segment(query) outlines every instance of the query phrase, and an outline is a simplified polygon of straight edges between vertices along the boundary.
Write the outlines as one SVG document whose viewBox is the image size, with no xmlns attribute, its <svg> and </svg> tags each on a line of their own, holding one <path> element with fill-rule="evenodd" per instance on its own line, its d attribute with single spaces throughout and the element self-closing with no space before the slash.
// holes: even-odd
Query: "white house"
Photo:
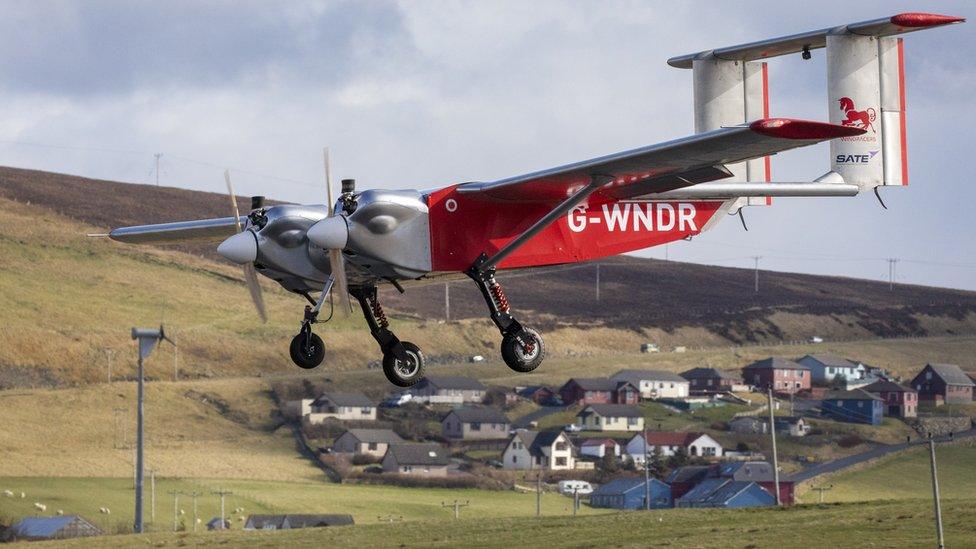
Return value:
<svg viewBox="0 0 976 549">
<path fill-rule="evenodd" d="M 503 467 L 507 469 L 528 470 L 534 469 L 557 470 L 570 470 L 575 468 L 574 447 L 568 436 L 562 431 L 537 432 L 519 429 L 512 436 L 503 453 Z"/>
<path fill-rule="evenodd" d="M 334 392 L 323 394 L 312 402 L 308 413 L 302 417 L 308 424 L 315 425 L 323 423 L 328 418 L 343 420 L 375 421 L 377 417 L 376 405 L 367 397 L 360 393 L 347 393 Z"/>
<path fill-rule="evenodd" d="M 817 354 L 815 355 L 806 355 L 795 362 L 810 368 L 812 382 L 816 384 L 829 384 L 839 377 L 849 382 L 865 378 L 865 366 L 834 355 L 826 354 Z"/>
<path fill-rule="evenodd" d="M 580 443 L 580 455 L 599 459 L 609 454 L 619 458 L 621 451 L 621 446 L 616 440 L 609 438 L 601 438 L 599 439 L 587 439 Z"/>
<path fill-rule="evenodd" d="M 619 404 L 590 404 L 583 408 L 576 416 L 575 424 L 583 431 L 639 431 L 644 429 L 644 418 L 641 409 L 635 406 Z"/>
<path fill-rule="evenodd" d="M 404 442 L 402 438 L 393 431 L 388 429 L 348 429 L 334 441 L 332 448 L 335 453 L 345 453 L 357 455 L 370 455 L 377 458 L 382 458 L 391 444 L 399 444 Z"/>
<path fill-rule="evenodd" d="M 657 449 L 661 456 L 665 457 L 674 455 L 682 446 L 689 456 L 712 458 L 721 457 L 724 452 L 721 444 L 707 434 L 694 432 L 648 432 L 645 441 L 643 433 L 636 435 L 629 440 L 626 446 L 626 452 L 635 463 L 642 464 L 646 453 L 651 454 Z"/>
<path fill-rule="evenodd" d="M 610 378 L 614 381 L 627 381 L 637 387 L 642 398 L 647 399 L 670 398 L 685 398 L 689 396 L 690 390 L 690 385 L 689 381 L 676 373 L 656 370 L 624 369 L 619 371 Z"/>
</svg>

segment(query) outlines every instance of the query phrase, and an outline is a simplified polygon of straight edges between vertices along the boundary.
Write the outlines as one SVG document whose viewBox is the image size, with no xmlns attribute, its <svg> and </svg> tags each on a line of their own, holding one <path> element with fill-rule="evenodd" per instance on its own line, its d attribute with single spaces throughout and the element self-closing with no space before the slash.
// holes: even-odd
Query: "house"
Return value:
<svg viewBox="0 0 976 549">
<path fill-rule="evenodd" d="M 750 389 L 738 373 L 724 371 L 713 368 L 698 367 L 682 372 L 681 377 L 688 381 L 691 394 L 708 394 L 734 392 L 745 392 Z"/>
<path fill-rule="evenodd" d="M 610 378 L 615 381 L 626 381 L 638 388 L 641 398 L 648 399 L 668 398 L 675 399 L 688 397 L 690 392 L 688 380 L 677 374 L 670 372 L 654 370 L 630 369 L 622 369 Z"/>
<path fill-rule="evenodd" d="M 80 515 L 62 515 L 64 516 L 40 517 L 26 517 L 15 523 L 9 528 L 9 532 L 18 540 L 44 540 L 63 539 L 103 535 L 104 533 L 100 528 Z"/>
<path fill-rule="evenodd" d="M 333 452 L 343 454 L 366 455 L 381 458 L 385 455 L 389 445 L 403 443 L 403 439 L 393 431 L 389 429 L 349 429 L 336 438 L 332 446 Z"/>
<path fill-rule="evenodd" d="M 215 517 L 208 521 L 205 525 L 208 531 L 225 530 L 229 530 L 231 527 L 231 521 L 225 517 L 223 520 L 219 517 Z"/>
<path fill-rule="evenodd" d="M 920 373 L 912 380 L 911 384 L 918 392 L 919 400 L 930 402 L 936 405 L 946 404 L 959 404 L 972 402 L 974 382 L 958 366 L 951 364 L 935 364 L 931 363 L 926 365 Z"/>
<path fill-rule="evenodd" d="M 649 489 L 650 509 L 659 509 L 670 508 L 672 504 L 671 491 L 669 486 L 659 480 L 651 478 L 647 482 L 641 477 L 632 477 L 630 478 L 618 478 L 602 485 L 592 492 L 589 501 L 591 507 L 600 508 L 625 509 L 647 509 L 646 498 Z"/>
<path fill-rule="evenodd" d="M 885 415 L 893 417 L 910 418 L 917 417 L 918 391 L 892 381 L 882 379 L 863 387 L 864 391 L 876 395 L 883 401 L 885 408 Z"/>
<path fill-rule="evenodd" d="M 711 466 L 705 465 L 692 465 L 679 467 L 673 470 L 664 481 L 671 487 L 672 500 L 675 501 L 711 475 Z"/>
<path fill-rule="evenodd" d="M 684 508 L 741 508 L 771 506 L 775 504 L 775 497 L 755 482 L 745 481 L 737 481 L 730 478 L 719 478 L 707 478 L 675 501 L 675 507 Z"/>
<path fill-rule="evenodd" d="M 450 457 L 446 448 L 438 444 L 426 443 L 391 444 L 381 462 L 384 472 L 419 476 L 436 477 L 442 477 L 447 476 L 447 470 L 450 463 Z"/>
<path fill-rule="evenodd" d="M 431 403 L 483 403 L 488 389 L 481 383 L 475 379 L 459 376 L 427 376 L 412 388 L 412 393 L 421 399 Z"/>
<path fill-rule="evenodd" d="M 728 422 L 728 427 L 729 431 L 741 434 L 768 434 L 768 420 L 754 416 L 741 416 L 733 419 Z"/>
<path fill-rule="evenodd" d="M 331 418 L 340 420 L 375 421 L 377 416 L 376 404 L 363 394 L 354 392 L 333 392 L 323 394 L 311 403 L 310 412 L 304 416 L 305 421 L 311 425 L 321 424 L 327 419 Z"/>
<path fill-rule="evenodd" d="M 553 404 L 553 399 L 558 396 L 556 391 L 546 386 L 531 386 L 516 388 L 516 393 L 523 398 L 542 406 L 550 405 Z"/>
<path fill-rule="evenodd" d="M 580 455 L 599 459 L 609 454 L 616 457 L 620 457 L 621 449 L 620 445 L 616 440 L 609 438 L 602 438 L 598 439 L 586 439 L 580 443 Z"/>
<path fill-rule="evenodd" d="M 723 453 L 722 445 L 707 434 L 694 432 L 673 432 L 651 431 L 646 433 L 646 439 L 644 433 L 637 434 L 629 440 L 626 446 L 626 452 L 636 464 L 643 464 L 645 454 L 651 454 L 656 451 L 663 457 L 672 456 L 682 447 L 689 456 L 710 457 L 721 457 Z"/>
<path fill-rule="evenodd" d="M 563 401 L 566 405 L 577 403 L 584 405 L 593 404 L 636 404 L 639 398 L 638 389 L 632 384 L 625 381 L 618 381 L 602 378 L 572 378 L 558 390 Z"/>
<path fill-rule="evenodd" d="M 764 390 L 771 387 L 775 393 L 794 394 L 811 388 L 811 375 L 808 367 L 789 360 L 776 357 L 771 357 L 750 364 L 743 368 L 743 378 L 745 382 Z"/>
<path fill-rule="evenodd" d="M 875 425 L 880 425 L 883 419 L 884 411 L 884 403 L 879 397 L 861 389 L 856 389 L 849 391 L 829 391 L 821 403 L 821 414 L 842 421 Z"/>
<path fill-rule="evenodd" d="M 797 416 L 775 416 L 775 425 L 777 434 L 789 434 L 790 436 L 799 437 L 809 434 L 811 427 L 804 418 Z"/>
<path fill-rule="evenodd" d="M 590 404 L 583 408 L 576 416 L 575 424 L 585 431 L 640 431 L 644 429 L 644 419 L 642 410 L 634 406 L 622 404 Z"/>
<path fill-rule="evenodd" d="M 243 530 L 281 530 L 318 527 L 342 526 L 354 524 L 353 516 L 346 514 L 286 514 L 282 515 L 260 514 L 247 516 Z"/>
<path fill-rule="evenodd" d="M 817 354 L 813 355 L 807 355 L 797 360 L 796 362 L 809 368 L 813 384 L 828 385 L 836 381 L 842 381 L 846 382 L 864 378 L 866 374 L 866 368 L 862 365 L 832 354 Z"/>
<path fill-rule="evenodd" d="M 575 469 L 574 446 L 564 431 L 552 431 L 538 432 L 519 429 L 514 433 L 503 453 L 503 468 L 523 470 L 529 469 L 568 470 Z"/>
<path fill-rule="evenodd" d="M 441 422 L 443 437 L 451 439 L 472 440 L 506 439 L 509 435 L 509 421 L 505 415 L 497 409 L 485 407 L 464 407 L 454 409 L 447 413 Z"/>
<path fill-rule="evenodd" d="M 735 481 L 741 481 L 756 482 L 769 493 L 775 496 L 776 490 L 776 483 L 772 465 L 764 461 L 732 461 L 719 463 L 712 472 L 713 476 L 731 479 Z M 795 482 L 781 477 L 779 483 L 781 504 L 792 505 L 795 500 Z"/>
</svg>

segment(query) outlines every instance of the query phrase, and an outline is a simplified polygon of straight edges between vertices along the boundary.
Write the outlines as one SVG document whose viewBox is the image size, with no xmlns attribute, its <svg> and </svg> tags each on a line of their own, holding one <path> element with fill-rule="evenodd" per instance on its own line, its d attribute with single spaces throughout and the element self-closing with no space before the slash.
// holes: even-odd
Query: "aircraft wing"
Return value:
<svg viewBox="0 0 976 549">
<path fill-rule="evenodd" d="M 590 203 L 662 193 L 724 178 L 731 175 L 724 165 L 766 156 L 832 139 L 860 135 L 864 129 L 813 121 L 783 118 L 767 118 L 743 125 L 733 126 L 653 145 L 496 181 L 464 183 L 456 189 L 461 194 L 477 193 L 490 200 L 501 201 L 560 202 L 591 182 L 591 176 L 611 176 L 613 180 L 590 195 Z"/>
<path fill-rule="evenodd" d="M 112 230 L 108 235 L 111 239 L 125 243 L 144 244 L 150 243 L 154 244 L 183 242 L 190 241 L 219 241 L 233 235 L 237 232 L 237 222 L 234 217 L 217 218 L 125 227 Z M 240 224 L 244 224 L 247 218 L 240 216 Z"/>
</svg>

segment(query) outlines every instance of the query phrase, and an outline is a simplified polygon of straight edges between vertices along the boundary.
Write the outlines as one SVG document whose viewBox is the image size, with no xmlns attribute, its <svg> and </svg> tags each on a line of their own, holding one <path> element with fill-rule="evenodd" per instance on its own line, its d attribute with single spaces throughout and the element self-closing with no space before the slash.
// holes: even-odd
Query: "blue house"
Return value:
<svg viewBox="0 0 976 549">
<path fill-rule="evenodd" d="M 756 482 L 748 481 L 737 481 L 730 478 L 708 478 L 689 491 L 675 502 L 675 506 L 681 508 L 741 508 L 771 506 L 775 504 L 775 497 Z"/>
<path fill-rule="evenodd" d="M 883 419 L 884 409 L 884 402 L 878 397 L 861 389 L 856 389 L 849 391 L 843 391 L 831 392 L 827 394 L 821 404 L 821 414 L 841 421 L 856 423 L 863 423 L 873 425 L 880 425 Z"/>
<path fill-rule="evenodd" d="M 645 509 L 645 484 L 643 478 L 635 477 L 631 478 L 619 478 L 597 488 L 590 496 L 590 506 L 600 508 L 629 509 Z M 671 491 L 668 485 L 656 479 L 651 478 L 649 482 L 651 504 L 650 508 L 655 509 L 670 508 L 672 504 Z"/>
</svg>

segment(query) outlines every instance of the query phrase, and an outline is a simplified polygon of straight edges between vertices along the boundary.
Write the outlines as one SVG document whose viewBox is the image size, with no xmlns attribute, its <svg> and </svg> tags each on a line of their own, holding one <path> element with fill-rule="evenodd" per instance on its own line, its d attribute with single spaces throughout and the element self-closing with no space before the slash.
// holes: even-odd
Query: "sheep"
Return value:
<svg viewBox="0 0 976 549">
<path fill-rule="evenodd" d="M 6 497 L 13 497 L 14 495 L 14 493 L 12 491 L 8 490 L 4 490 L 2 494 Z"/>
<path fill-rule="evenodd" d="M 35 501 L 34 506 L 35 508 L 43 512 L 46 511 L 47 506 L 43 504 Z"/>
<path fill-rule="evenodd" d="M 59 508 L 56 512 L 56 513 L 58 516 L 62 516 L 64 515 L 64 511 L 60 509 Z"/>
<path fill-rule="evenodd" d="M 101 507 L 100 506 L 99 511 L 101 514 L 110 514 L 111 512 L 109 508 L 105 507 Z"/>
<path fill-rule="evenodd" d="M 21 499 L 25 499 L 26 498 L 26 494 L 24 492 L 20 492 L 20 497 Z"/>
</svg>

